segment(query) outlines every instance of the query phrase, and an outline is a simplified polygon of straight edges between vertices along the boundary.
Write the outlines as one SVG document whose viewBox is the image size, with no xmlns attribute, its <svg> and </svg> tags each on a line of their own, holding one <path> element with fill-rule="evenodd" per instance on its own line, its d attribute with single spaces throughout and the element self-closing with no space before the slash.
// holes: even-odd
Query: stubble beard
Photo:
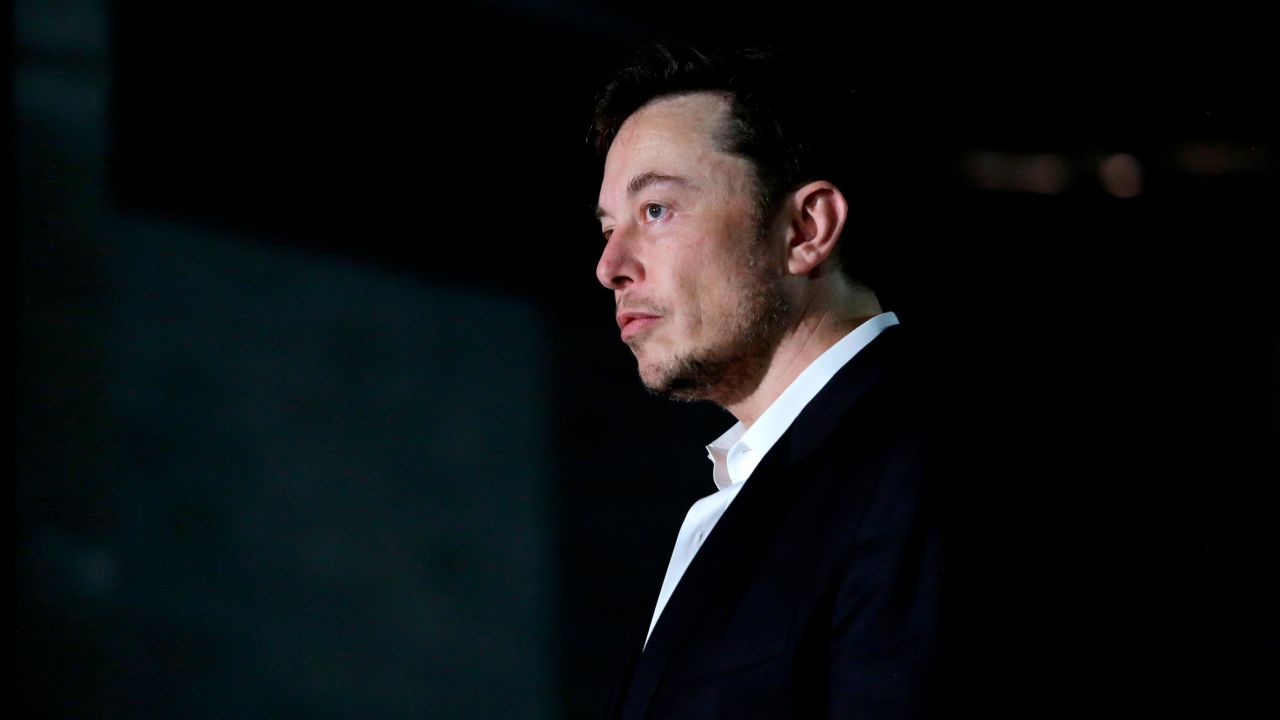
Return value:
<svg viewBox="0 0 1280 720">
<path fill-rule="evenodd" d="M 722 340 L 714 345 L 694 349 L 674 358 L 650 378 L 641 377 L 645 387 L 653 394 L 680 401 L 709 400 L 725 408 L 747 397 L 759 387 L 770 364 L 773 355 L 785 332 L 792 308 L 783 287 L 783 273 L 768 262 L 759 251 L 764 239 L 757 236 L 754 250 L 745 260 L 749 273 L 740 302 L 726 321 L 730 327 Z"/>
</svg>

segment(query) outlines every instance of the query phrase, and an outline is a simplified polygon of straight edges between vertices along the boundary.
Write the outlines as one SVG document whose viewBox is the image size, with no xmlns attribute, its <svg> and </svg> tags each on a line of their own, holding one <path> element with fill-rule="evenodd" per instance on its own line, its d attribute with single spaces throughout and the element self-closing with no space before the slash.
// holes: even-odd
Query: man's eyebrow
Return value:
<svg viewBox="0 0 1280 720">
<path fill-rule="evenodd" d="M 647 188 L 659 184 L 672 184 L 687 188 L 697 187 L 694 183 L 682 176 L 670 175 L 649 171 L 637 175 L 631 179 L 627 186 L 627 197 L 630 198 Z M 594 213 L 597 220 L 609 214 L 604 208 L 597 204 Z"/>
</svg>

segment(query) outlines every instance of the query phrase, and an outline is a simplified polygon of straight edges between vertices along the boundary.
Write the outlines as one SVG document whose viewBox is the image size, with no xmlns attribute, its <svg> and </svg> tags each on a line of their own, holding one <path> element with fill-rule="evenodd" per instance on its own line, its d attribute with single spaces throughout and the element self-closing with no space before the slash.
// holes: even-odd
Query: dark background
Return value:
<svg viewBox="0 0 1280 720">
<path fill-rule="evenodd" d="M 656 37 L 807 42 L 827 48 L 853 81 L 868 89 L 902 151 L 903 204 L 879 254 L 890 272 L 881 297 L 925 338 L 942 406 L 964 419 L 952 488 L 966 696 L 991 716 L 1127 714 L 1247 718 L 1276 716 L 1280 622 L 1280 459 L 1280 329 L 1273 252 L 1277 235 L 1275 59 L 1259 18 L 1218 8 L 1206 17 L 1121 18 L 1113 11 L 989 17 L 840 11 L 809 3 L 747 9 L 499 0 L 408 9 L 391 4 L 133 3 L 22 0 L 6 16 L 13 70 L 6 78 L 11 333 L 16 711 L 22 717 L 576 717 L 599 715 L 631 625 L 650 611 L 673 538 L 690 502 L 713 491 L 702 446 L 733 421 L 713 406 L 668 404 L 644 395 L 592 270 L 601 245 L 592 215 L 600 173 L 584 142 L 591 98 L 627 54 Z"/>
</svg>

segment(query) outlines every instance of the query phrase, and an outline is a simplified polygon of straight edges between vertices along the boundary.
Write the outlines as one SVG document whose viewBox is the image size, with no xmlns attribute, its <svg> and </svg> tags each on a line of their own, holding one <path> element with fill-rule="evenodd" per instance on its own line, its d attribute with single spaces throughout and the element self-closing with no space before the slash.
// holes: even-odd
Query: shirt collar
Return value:
<svg viewBox="0 0 1280 720">
<path fill-rule="evenodd" d="M 720 490 L 745 481 L 764 457 L 804 408 L 842 367 L 886 328 L 899 323 L 894 312 L 884 312 L 864 322 L 828 349 L 805 368 L 749 428 L 739 421 L 705 448 L 713 464 L 713 481 Z"/>
</svg>

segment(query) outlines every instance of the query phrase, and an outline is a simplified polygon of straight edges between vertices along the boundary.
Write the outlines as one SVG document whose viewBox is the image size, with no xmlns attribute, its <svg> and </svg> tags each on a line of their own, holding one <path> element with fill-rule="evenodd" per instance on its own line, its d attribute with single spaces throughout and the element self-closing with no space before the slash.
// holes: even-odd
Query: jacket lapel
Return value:
<svg viewBox="0 0 1280 720">
<path fill-rule="evenodd" d="M 798 466 L 820 449 L 840 421 L 873 384 L 893 365 L 900 333 L 897 326 L 888 327 L 848 362 L 805 408 L 760 463 L 707 538 L 682 577 L 659 618 L 642 653 L 638 657 L 629 687 L 623 690 L 621 716 L 629 720 L 643 718 L 674 651 L 727 580 L 748 568 L 805 485 L 808 474 L 796 471 Z"/>
</svg>

